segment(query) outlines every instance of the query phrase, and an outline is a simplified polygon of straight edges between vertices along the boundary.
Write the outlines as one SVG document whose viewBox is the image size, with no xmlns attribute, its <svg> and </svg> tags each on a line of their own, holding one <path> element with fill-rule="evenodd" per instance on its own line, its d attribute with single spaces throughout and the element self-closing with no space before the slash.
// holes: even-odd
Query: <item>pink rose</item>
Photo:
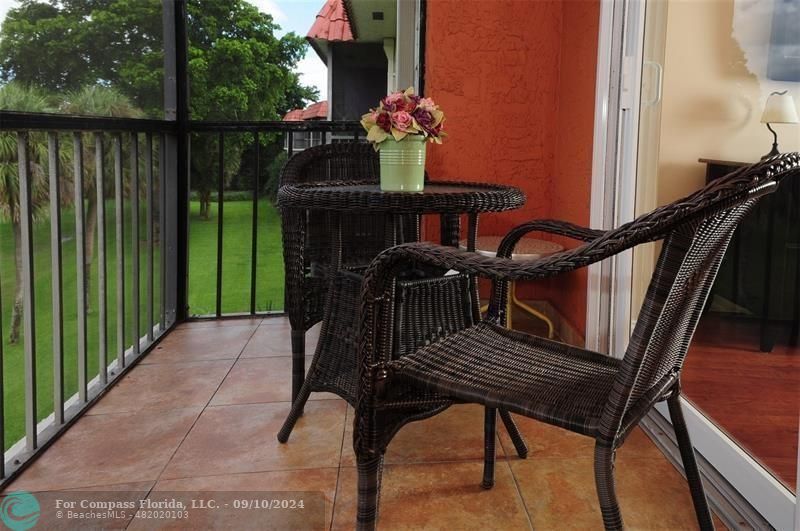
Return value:
<svg viewBox="0 0 800 531">
<path fill-rule="evenodd" d="M 419 108 L 424 110 L 430 112 L 436 109 L 436 105 L 431 98 L 421 98 L 418 104 Z"/>
<path fill-rule="evenodd" d="M 399 131 L 406 132 L 411 128 L 413 121 L 412 116 L 408 112 L 404 111 L 399 111 L 392 114 L 392 123 Z"/>
<path fill-rule="evenodd" d="M 384 109 L 390 112 L 395 112 L 400 110 L 404 110 L 404 101 L 402 93 L 392 93 L 385 97 L 381 102 Z"/>
<path fill-rule="evenodd" d="M 405 100 L 405 96 L 400 92 L 394 92 L 385 97 L 386 101 L 389 105 L 393 105 L 404 104 Z"/>
</svg>

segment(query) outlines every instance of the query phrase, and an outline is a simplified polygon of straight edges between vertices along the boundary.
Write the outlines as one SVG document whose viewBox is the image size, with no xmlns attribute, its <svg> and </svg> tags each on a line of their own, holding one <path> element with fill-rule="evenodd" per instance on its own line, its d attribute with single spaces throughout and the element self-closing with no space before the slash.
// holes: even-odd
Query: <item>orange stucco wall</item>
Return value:
<svg viewBox="0 0 800 531">
<path fill-rule="evenodd" d="M 511 184 L 524 189 L 528 198 L 526 206 L 514 212 L 482 216 L 478 234 L 502 235 L 515 225 L 534 218 L 559 218 L 588 226 L 590 192 L 597 32 L 599 12 L 599 1 L 465 0 L 427 0 L 425 93 L 439 103 L 447 116 L 445 144 L 428 149 L 428 170 L 436 180 L 465 180 Z M 581 334 L 585 330 L 586 277 L 583 273 L 520 289 L 522 297 L 549 299 Z M 435 230 L 433 222 L 428 222 L 427 231 Z"/>
</svg>

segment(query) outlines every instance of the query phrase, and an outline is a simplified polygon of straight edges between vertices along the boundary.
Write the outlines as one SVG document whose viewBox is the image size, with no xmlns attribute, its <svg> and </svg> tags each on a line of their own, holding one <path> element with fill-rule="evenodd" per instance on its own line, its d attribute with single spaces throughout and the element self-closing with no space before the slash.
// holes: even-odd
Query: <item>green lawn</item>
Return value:
<svg viewBox="0 0 800 531">
<path fill-rule="evenodd" d="M 222 313 L 248 312 L 250 308 L 252 231 L 252 201 L 232 201 L 224 203 L 223 236 L 222 298 Z M 190 204 L 189 309 L 191 315 L 213 315 L 216 310 L 217 247 L 217 203 L 211 203 L 211 220 L 205 221 L 199 217 L 199 201 Z M 281 234 L 279 214 L 272 204 L 262 199 L 259 204 L 256 281 L 256 311 L 279 310 L 283 308 L 283 293 L 284 279 Z"/>
<path fill-rule="evenodd" d="M 5 449 L 24 436 L 24 402 L 23 343 L 9 344 L 8 339 L 15 284 L 14 271 L 14 243 L 10 223 L 0 223 L 0 325 L 3 370 Z M 35 282 L 37 414 L 40 421 L 53 411 L 53 379 L 50 232 L 49 219 L 34 225 L 34 266 Z M 224 313 L 248 312 L 250 307 L 252 205 L 251 201 L 225 202 L 224 216 L 222 309 Z M 217 230 L 216 204 L 212 205 L 211 220 L 201 220 L 198 215 L 199 204 L 192 202 L 190 219 L 189 296 L 190 312 L 196 316 L 215 312 L 216 256 Z M 276 210 L 266 199 L 259 202 L 257 285 L 257 310 L 280 310 L 283 306 L 283 269 L 279 218 Z M 77 392 L 77 332 L 75 220 L 73 210 L 65 208 L 62 212 L 64 363 L 65 399 Z M 113 202 L 108 202 L 106 209 L 108 300 L 108 362 L 116 357 L 117 339 L 115 226 Z M 89 380 L 97 375 L 99 362 L 97 250 L 91 272 L 90 309 L 87 322 Z M 126 206 L 125 215 L 126 326 L 125 345 L 132 343 L 131 304 L 132 273 L 130 212 Z M 140 294 L 142 305 L 140 309 L 140 335 L 146 333 L 146 246 L 143 240 L 140 245 Z M 159 249 L 157 244 L 154 259 L 154 317 L 158 320 L 160 301 Z M 142 207 L 141 220 L 141 236 L 145 234 L 145 215 Z"/>
</svg>

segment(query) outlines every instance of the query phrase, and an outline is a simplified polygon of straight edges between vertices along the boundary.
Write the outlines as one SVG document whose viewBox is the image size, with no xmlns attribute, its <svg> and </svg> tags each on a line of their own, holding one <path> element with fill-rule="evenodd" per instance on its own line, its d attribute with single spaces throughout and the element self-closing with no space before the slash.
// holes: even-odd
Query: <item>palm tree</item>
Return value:
<svg viewBox="0 0 800 531">
<path fill-rule="evenodd" d="M 12 344 L 18 342 L 23 303 L 22 262 L 23 244 L 21 235 L 19 195 L 19 184 L 17 158 L 17 139 L 14 133 L 1 133 L 0 138 L 0 217 L 11 221 L 15 247 L 15 294 L 12 312 L 9 340 Z M 44 135 L 40 133 L 32 133 L 29 137 L 28 145 L 31 163 L 31 207 L 33 216 L 36 220 L 47 213 L 48 185 L 43 173 L 47 158 L 47 145 Z M 32 112 L 44 112 L 49 110 L 48 99 L 44 93 L 34 88 L 25 86 L 12 82 L 0 88 L 0 110 L 10 110 Z"/>
<path fill-rule="evenodd" d="M 113 88 L 96 85 L 85 87 L 79 90 L 67 93 L 59 107 L 59 112 L 67 114 L 82 115 L 93 115 L 126 118 L 136 118 L 141 116 L 142 112 L 134 106 L 129 98 Z M 91 278 L 91 265 L 93 260 L 97 222 L 97 198 L 92 180 L 84 179 L 84 194 L 87 199 L 85 266 L 85 284 L 87 292 L 86 301 L 90 300 L 88 294 Z M 83 158 L 85 164 L 95 160 L 95 144 L 93 139 L 86 139 L 83 143 Z M 109 159 L 104 163 L 105 168 L 113 167 L 113 163 L 110 159 L 111 155 L 110 150 L 105 153 Z M 110 194 L 112 190 L 105 190 L 105 194 Z"/>
</svg>

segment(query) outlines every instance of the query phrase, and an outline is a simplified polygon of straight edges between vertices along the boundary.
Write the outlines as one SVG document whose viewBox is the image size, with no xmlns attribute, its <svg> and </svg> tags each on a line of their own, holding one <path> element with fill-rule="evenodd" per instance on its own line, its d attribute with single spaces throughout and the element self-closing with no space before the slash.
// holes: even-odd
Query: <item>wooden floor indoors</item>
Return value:
<svg viewBox="0 0 800 531">
<path fill-rule="evenodd" d="M 322 491 L 326 500 L 326 529 L 353 529 L 355 515 L 356 483 L 351 430 L 352 414 L 345 402 L 330 394 L 314 395 L 287 445 L 279 445 L 274 437 L 289 408 L 290 381 L 289 326 L 284 318 L 185 323 L 172 333 L 8 488 L 38 492 L 80 488 L 105 489 L 139 488 L 156 497 L 160 491 L 213 490 L 244 491 Z M 481 489 L 483 412 L 478 406 L 456 406 L 433 418 L 407 426 L 398 434 L 386 457 L 380 529 L 598 529 L 602 527 L 592 474 L 593 443 L 589 439 L 528 420 L 518 420 L 532 451 L 526 460 L 517 459 L 505 431 L 499 434 L 496 487 L 488 491 Z M 620 502 L 625 519 L 631 529 L 697 529 L 686 482 L 641 430 L 637 429 L 619 452 L 617 465 Z M 243 521 L 228 521 L 216 524 L 238 529 Z"/>
<path fill-rule="evenodd" d="M 757 460 L 773 471 L 777 478 L 793 492 L 797 486 L 798 424 L 800 417 L 800 348 L 788 346 L 788 333 L 781 334 L 771 354 L 759 352 L 759 327 L 757 321 L 725 318 L 709 313 L 703 317 L 689 352 L 682 378 L 685 395 Z"/>
</svg>

